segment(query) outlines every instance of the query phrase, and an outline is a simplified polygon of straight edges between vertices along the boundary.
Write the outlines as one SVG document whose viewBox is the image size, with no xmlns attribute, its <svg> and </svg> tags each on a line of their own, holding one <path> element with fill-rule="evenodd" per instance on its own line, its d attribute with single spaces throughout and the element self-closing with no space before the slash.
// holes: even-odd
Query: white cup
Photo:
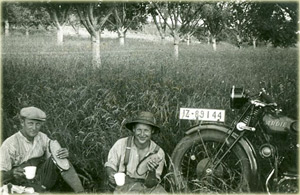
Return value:
<svg viewBox="0 0 300 195">
<path fill-rule="evenodd" d="M 125 173 L 120 172 L 115 174 L 114 173 L 114 177 L 117 185 L 119 186 L 123 186 L 125 183 L 125 175 L 126 177 Z"/>
<path fill-rule="evenodd" d="M 37 167 L 35 166 L 28 166 L 24 168 L 25 172 L 25 175 L 27 179 L 33 179 L 35 176 Z"/>
</svg>

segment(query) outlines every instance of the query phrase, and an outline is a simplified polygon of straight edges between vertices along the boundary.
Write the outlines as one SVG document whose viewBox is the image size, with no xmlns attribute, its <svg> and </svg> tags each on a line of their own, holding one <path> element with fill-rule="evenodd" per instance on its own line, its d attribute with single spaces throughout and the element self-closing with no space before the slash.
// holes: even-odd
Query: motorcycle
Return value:
<svg viewBox="0 0 300 195">
<path fill-rule="evenodd" d="M 224 124 L 219 122 L 201 122 L 197 125 L 190 128 L 186 131 L 185 135 L 176 146 L 171 156 L 172 162 L 171 168 L 174 175 L 174 179 L 178 190 L 190 193 L 208 193 L 212 192 L 223 193 L 261 192 L 274 193 L 298 193 L 298 126 L 297 121 L 289 117 L 282 115 L 281 110 L 270 95 L 263 89 L 257 94 L 252 95 L 241 88 L 237 88 L 232 86 L 230 96 L 230 108 L 239 110 L 241 114 L 237 116 L 230 126 Z"/>
</svg>

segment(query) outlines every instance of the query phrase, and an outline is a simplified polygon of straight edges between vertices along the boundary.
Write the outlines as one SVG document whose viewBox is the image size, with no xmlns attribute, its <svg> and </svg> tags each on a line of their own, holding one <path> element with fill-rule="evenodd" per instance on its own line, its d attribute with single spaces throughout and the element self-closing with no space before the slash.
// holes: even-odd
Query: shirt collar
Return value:
<svg viewBox="0 0 300 195">
<path fill-rule="evenodd" d="M 148 149 L 148 153 L 147 151 L 146 156 L 150 154 L 152 151 L 153 153 L 154 148 L 155 150 L 155 145 L 153 141 L 151 139 L 150 141 L 150 145 Z M 138 149 L 134 142 L 134 136 L 130 139 L 132 139 L 131 148 L 134 148 L 137 152 Z"/>
<path fill-rule="evenodd" d="M 21 138 L 22 139 L 26 141 L 27 143 L 31 143 L 32 142 L 28 140 L 21 132 L 20 130 L 18 133 Z M 32 144 L 33 143 L 36 141 L 37 137 L 38 136 L 40 132 L 34 137 Z"/>
</svg>

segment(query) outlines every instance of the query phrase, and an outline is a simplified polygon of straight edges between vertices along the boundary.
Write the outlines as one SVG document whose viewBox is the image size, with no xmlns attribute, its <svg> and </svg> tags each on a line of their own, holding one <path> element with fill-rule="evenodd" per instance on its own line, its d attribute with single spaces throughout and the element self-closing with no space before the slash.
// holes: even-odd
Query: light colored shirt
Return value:
<svg viewBox="0 0 300 195">
<path fill-rule="evenodd" d="M 118 140 L 109 151 L 108 158 L 107 162 L 105 163 L 105 167 L 110 167 L 116 171 L 119 172 L 125 172 L 125 168 L 124 163 L 126 149 L 127 145 L 127 141 L 128 137 L 126 137 Z M 146 178 L 146 174 L 141 175 L 137 174 L 136 170 L 139 163 L 139 159 L 143 160 L 143 157 L 139 157 L 138 153 L 138 149 L 135 145 L 133 140 L 132 139 L 131 148 L 131 149 L 127 166 L 127 175 L 131 177 L 132 178 L 139 178 L 144 179 Z M 157 153 L 157 154 L 161 160 L 157 169 L 156 170 L 156 175 L 159 179 L 162 173 L 165 161 L 165 155 L 164 151 L 160 148 Z M 151 140 L 150 144 L 149 149 L 145 156 L 146 156 L 152 152 L 154 152 L 155 148 L 157 144 Z"/>
<path fill-rule="evenodd" d="M 30 159 L 43 156 L 46 151 L 46 156 L 44 157 L 48 157 L 50 156 L 47 148 L 48 148 L 49 139 L 47 135 L 41 132 L 38 133 L 34 138 L 33 142 L 30 142 L 27 138 L 23 136 L 21 132 L 19 131 L 8 138 L 4 141 L 0 148 L 0 170 L 3 171 L 8 171 L 10 170 L 14 167 L 18 166 Z"/>
</svg>

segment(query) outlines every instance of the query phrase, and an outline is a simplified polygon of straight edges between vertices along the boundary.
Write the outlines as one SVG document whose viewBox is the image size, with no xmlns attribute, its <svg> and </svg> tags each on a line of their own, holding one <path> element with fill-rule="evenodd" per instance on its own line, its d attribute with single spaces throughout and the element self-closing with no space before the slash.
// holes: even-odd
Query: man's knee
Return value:
<svg viewBox="0 0 300 195">
<path fill-rule="evenodd" d="M 56 166 L 53 162 L 51 158 L 47 158 L 45 162 L 38 167 L 37 178 L 39 183 L 43 186 L 48 190 L 50 190 L 55 184 L 58 178 L 59 172 L 59 171 Z"/>
</svg>

